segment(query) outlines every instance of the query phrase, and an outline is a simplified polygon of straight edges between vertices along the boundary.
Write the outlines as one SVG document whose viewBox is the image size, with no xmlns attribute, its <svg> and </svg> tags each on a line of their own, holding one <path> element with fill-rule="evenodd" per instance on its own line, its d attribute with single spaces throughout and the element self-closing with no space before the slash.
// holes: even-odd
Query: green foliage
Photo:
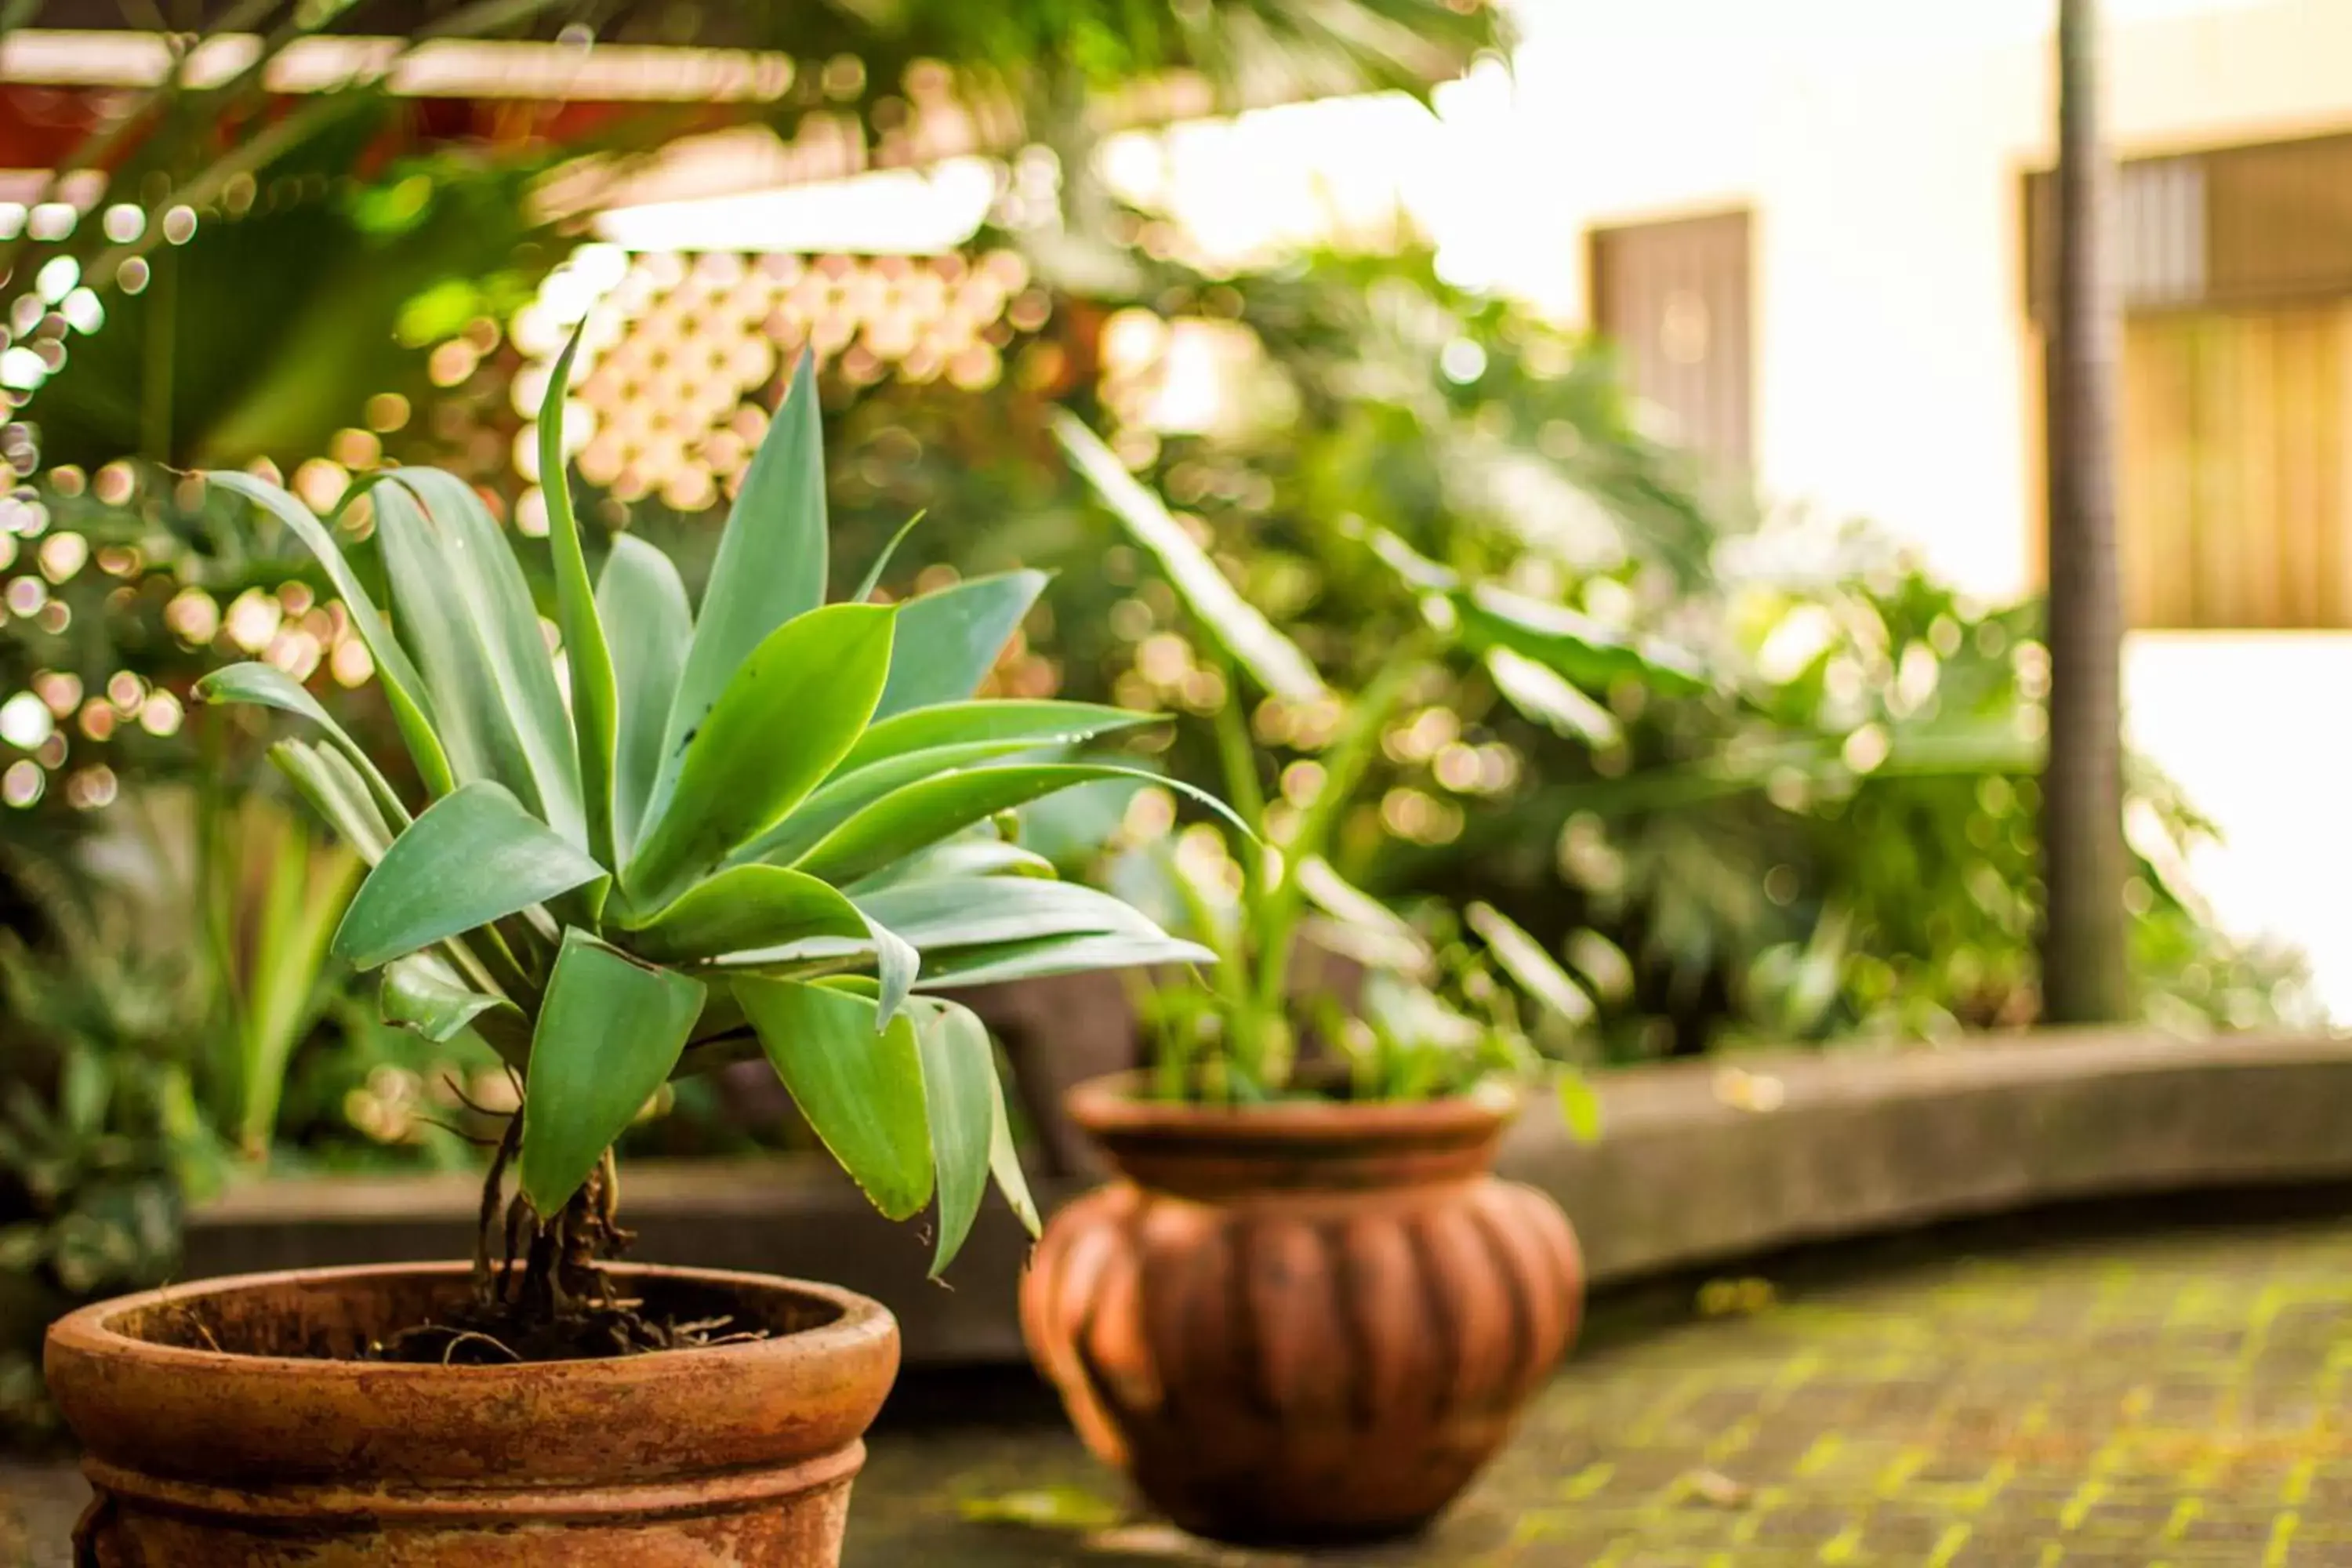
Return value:
<svg viewBox="0 0 2352 1568">
<path fill-rule="evenodd" d="M 514 547 L 467 487 L 435 470 L 397 469 L 372 492 L 397 635 L 326 525 L 278 488 L 235 474 L 215 477 L 285 521 L 327 568 L 383 680 L 428 799 L 415 813 L 391 800 L 382 821 L 339 750 L 278 752 L 296 785 L 374 862 L 336 937 L 336 952 L 362 969 L 387 965 L 385 1015 L 436 1038 L 473 1026 L 522 1073 L 520 1191 L 543 1224 L 556 1221 L 612 1144 L 668 1079 L 735 1056 L 732 1044 L 754 1034 L 819 1135 L 886 1213 L 902 1217 L 939 1196 L 944 1268 L 992 1166 L 1001 1183 L 1018 1177 L 995 1151 L 992 1066 L 972 1048 L 979 1026 L 957 1004 L 913 994 L 971 972 L 972 959 L 1038 971 L 1207 958 L 1116 901 L 1076 889 L 1049 910 L 1003 900 L 1035 868 L 933 859 L 950 840 L 985 841 L 987 819 L 1008 805 L 1134 769 L 1024 758 L 1129 722 L 1088 706 L 1024 703 L 997 719 L 966 702 L 997 652 L 971 639 L 896 637 L 927 605 L 820 604 L 827 546 L 814 385 L 799 376 L 725 528 L 701 610 L 654 652 L 635 628 L 603 623 L 605 605 L 668 599 L 667 579 L 643 553 L 616 547 L 609 556 L 636 586 L 589 596 L 585 546 L 569 504 L 551 506 L 560 625 L 587 658 L 567 714 Z M 199 694 L 318 717 L 247 666 L 205 679 Z M 882 785 L 803 832 L 829 786 L 896 765 Z M 925 701 L 877 724 L 878 706 L 904 667 Z M 545 395 L 541 443 L 555 452 L 565 387 L 559 375 Z M 911 933 L 882 918 L 903 907 Z"/>
</svg>

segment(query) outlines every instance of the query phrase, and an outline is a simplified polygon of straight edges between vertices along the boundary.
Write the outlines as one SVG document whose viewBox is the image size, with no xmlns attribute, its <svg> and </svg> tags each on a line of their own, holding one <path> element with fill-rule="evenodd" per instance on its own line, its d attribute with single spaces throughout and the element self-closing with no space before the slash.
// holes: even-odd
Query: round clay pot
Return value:
<svg viewBox="0 0 2352 1568">
<path fill-rule="evenodd" d="M 76 1536 L 82 1568 L 683 1568 L 750 1563 L 831 1568 L 838 1563 L 851 1483 L 864 1461 L 863 1435 L 892 1384 L 899 1356 L 896 1322 L 879 1304 L 836 1288 L 743 1274 L 650 1268 L 615 1268 L 616 1281 L 656 1310 L 688 1320 L 726 1315 L 772 1338 L 710 1348 L 616 1358 L 496 1366 L 393 1364 L 348 1359 L 363 1344 L 436 1316 L 470 1289 L 464 1265 L 427 1265 L 313 1270 L 233 1278 L 123 1298 L 76 1311 L 50 1328 L 45 1362 L 49 1388 L 83 1446 L 95 1499 Z"/>
<path fill-rule="evenodd" d="M 1308 1543 L 1408 1534 L 1441 1511 L 1506 1439 L 1518 1410 L 1563 1354 L 1581 1316 L 1582 1267 L 1573 1231 L 1548 1196 L 1488 1173 L 1510 1108 L 1462 1099 L 1419 1104 L 1285 1103 L 1247 1109 L 1144 1101 L 1131 1075 L 1081 1085 L 1068 1099 L 1072 1117 L 1099 1141 L 1121 1178 L 1059 1211 L 1046 1229 L 1024 1283 L 1021 1311 L 1027 1342 L 1095 1454 L 1128 1472 L 1150 1501 L 1191 1532 L 1245 1543 Z"/>
</svg>

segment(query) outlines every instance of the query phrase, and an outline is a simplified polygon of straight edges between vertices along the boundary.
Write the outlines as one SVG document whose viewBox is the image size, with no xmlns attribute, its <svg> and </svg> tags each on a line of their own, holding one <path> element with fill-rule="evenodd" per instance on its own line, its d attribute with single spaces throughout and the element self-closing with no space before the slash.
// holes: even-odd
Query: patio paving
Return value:
<svg viewBox="0 0 2352 1568">
<path fill-rule="evenodd" d="M 1823 1563 L 1942 1568 L 2296 1567 L 2352 1563 L 2352 1426 L 2342 1408 L 2352 1356 L 2352 1219 L 2306 1218 L 2089 1233 L 1946 1232 L 1785 1260 L 1768 1269 L 1620 1297 L 1604 1305 L 1586 1347 L 1550 1387 L 1506 1455 L 1451 1516 L 1422 1540 L 1316 1558 L 1353 1568 L 1779 1568 Z M 963 1568 L 1143 1568 L 1155 1564 L 1269 1568 L 1306 1558 L 1213 1548 L 1126 1513 L 1118 1482 L 1088 1461 L 1034 1385 L 1002 1375 L 918 1384 L 877 1431 L 855 1510 L 850 1568 L 952 1563 Z M 37 1563 L 59 1563 L 75 1486 L 68 1471 L 0 1468 L 0 1487 L 24 1502 Z"/>
</svg>

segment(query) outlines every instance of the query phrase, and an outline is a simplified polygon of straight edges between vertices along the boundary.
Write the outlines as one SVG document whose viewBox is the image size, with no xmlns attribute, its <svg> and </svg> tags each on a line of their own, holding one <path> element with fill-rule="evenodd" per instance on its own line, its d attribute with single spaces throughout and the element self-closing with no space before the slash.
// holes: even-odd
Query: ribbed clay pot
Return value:
<svg viewBox="0 0 2352 1568">
<path fill-rule="evenodd" d="M 1068 1099 L 1072 1118 L 1099 1142 L 1121 1178 L 1059 1211 L 1046 1229 L 1024 1283 L 1021 1311 L 1028 1344 L 1096 1456 L 1128 1471 L 1147 1500 L 1191 1532 L 1241 1542 L 1308 1543 L 1409 1534 L 1440 1512 L 1504 1442 L 1519 1410 L 1570 1344 L 1581 1314 L 1582 1267 L 1573 1231 L 1548 1196 L 1489 1174 L 1509 1110 L 1465 1099 L 1422 1104 L 1288 1103 L 1237 1110 L 1138 1100 L 1138 1079 L 1124 1076 L 1081 1086 Z"/>
<path fill-rule="evenodd" d="M 80 1568 L 701 1568 L 720 1563 L 832 1568 L 839 1560 L 851 1483 L 865 1458 L 862 1437 L 896 1376 L 897 1324 L 878 1303 L 831 1287 L 740 1274 L 667 1268 L 614 1268 L 622 1288 L 682 1320 L 728 1315 L 772 1337 L 732 1345 L 610 1359 L 490 1366 L 388 1364 L 347 1359 L 361 1345 L 433 1317 L 469 1289 L 467 1268 L 452 1264 L 314 1270 L 227 1279 L 101 1302 L 60 1320 L 49 1331 L 45 1366 L 50 1389 L 81 1444 L 95 1499 L 76 1536 Z"/>
</svg>

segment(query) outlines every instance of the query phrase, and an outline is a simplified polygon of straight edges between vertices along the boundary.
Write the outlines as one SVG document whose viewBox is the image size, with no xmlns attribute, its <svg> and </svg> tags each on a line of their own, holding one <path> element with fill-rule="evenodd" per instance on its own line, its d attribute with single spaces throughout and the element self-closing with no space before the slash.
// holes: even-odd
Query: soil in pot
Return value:
<svg viewBox="0 0 2352 1568">
<path fill-rule="evenodd" d="M 1583 1270 L 1572 1230 L 1548 1196 L 1489 1173 L 1508 1109 L 1466 1100 L 1376 1106 L 1308 1100 L 1237 1110 L 1133 1099 L 1129 1078 L 1086 1085 L 1070 1097 L 1072 1117 L 1098 1139 L 1121 1178 L 1055 1215 L 1023 1285 L 1023 1323 L 1033 1352 L 1097 1456 L 1127 1470 L 1147 1499 L 1188 1531 L 1250 1543 L 1312 1543 L 1409 1534 L 1434 1518 L 1504 1442 L 1522 1405 L 1563 1354 L 1580 1318 Z"/>
<path fill-rule="evenodd" d="M 46 1365 L 53 1394 L 82 1444 L 96 1500 L 78 1536 L 82 1563 L 99 1568 L 509 1568 L 559 1563 L 590 1568 L 688 1568 L 751 1563 L 813 1568 L 837 1564 L 851 1483 L 864 1460 L 863 1437 L 898 1369 L 897 1325 L 878 1304 L 832 1287 L 713 1271 L 611 1267 L 614 1281 L 649 1320 L 678 1325 L 723 1320 L 745 1338 L 701 1348 L 533 1363 L 385 1362 L 381 1348 L 419 1324 L 454 1322 L 473 1299 L 470 1269 L 455 1265 L 320 1270 L 219 1280 L 106 1302 L 63 1318 L 50 1331 Z"/>
</svg>

